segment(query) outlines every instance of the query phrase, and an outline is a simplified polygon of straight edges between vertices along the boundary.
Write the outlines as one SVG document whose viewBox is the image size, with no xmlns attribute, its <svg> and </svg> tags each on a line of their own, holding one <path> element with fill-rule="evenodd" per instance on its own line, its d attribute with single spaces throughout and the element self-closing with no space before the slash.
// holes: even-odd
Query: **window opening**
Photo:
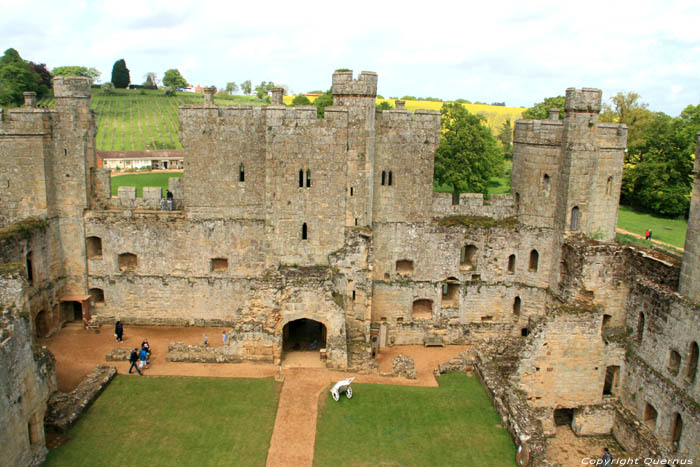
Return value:
<svg viewBox="0 0 700 467">
<path fill-rule="evenodd" d="M 93 259 L 98 259 L 102 257 L 102 242 L 100 237 L 92 236 L 87 238 L 87 254 L 88 258 Z"/>
<path fill-rule="evenodd" d="M 392 177 L 393 179 L 392 174 L 393 176 L 392 171 L 389 171 L 388 176 L 388 186 L 392 186 Z"/>
<path fill-rule="evenodd" d="M 538 264 L 539 256 L 538 251 L 533 249 L 530 254 L 529 267 L 529 271 L 532 272 L 537 272 L 538 268 Z"/>
<path fill-rule="evenodd" d="M 516 258 L 514 254 L 511 254 L 508 259 L 508 263 L 507 272 L 510 274 L 514 274 L 515 270 L 515 264 Z"/>
<path fill-rule="evenodd" d="M 571 213 L 570 231 L 575 231 L 578 229 L 579 217 L 579 210 L 578 206 L 576 206 L 572 208 Z"/>
<path fill-rule="evenodd" d="M 384 186 L 386 181 L 386 172 L 384 171 L 382 171 L 381 178 L 381 185 Z"/>
<path fill-rule="evenodd" d="M 303 169 L 300 169 L 299 172 L 299 177 L 298 184 L 299 182 L 299 187 L 303 187 L 304 185 L 304 179 L 303 181 L 304 174 Z"/>
<path fill-rule="evenodd" d="M 695 382 L 697 370 L 699 354 L 699 350 L 697 342 L 692 342 L 691 346 L 690 351 L 688 367 L 686 376 L 690 381 L 691 383 Z"/>
<path fill-rule="evenodd" d="M 244 182 L 245 180 L 245 174 L 244 165 L 242 162 L 239 167 L 239 180 L 240 182 Z"/>
<path fill-rule="evenodd" d="M 307 169 L 306 174 L 306 186 L 307 188 L 311 187 L 310 169 Z"/>
<path fill-rule="evenodd" d="M 33 278 L 34 274 L 33 269 L 33 257 L 32 252 L 28 252 L 26 256 L 26 267 L 27 279 L 29 284 L 33 284 Z"/>
<path fill-rule="evenodd" d="M 308 236 L 308 232 L 307 225 L 306 223 L 303 223 L 302 228 L 302 240 L 307 240 Z"/>
</svg>

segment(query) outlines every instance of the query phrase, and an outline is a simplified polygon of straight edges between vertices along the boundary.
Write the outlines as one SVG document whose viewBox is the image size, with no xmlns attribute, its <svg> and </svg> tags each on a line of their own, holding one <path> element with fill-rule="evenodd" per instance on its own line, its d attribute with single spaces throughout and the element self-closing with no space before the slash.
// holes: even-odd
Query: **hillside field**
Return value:
<svg viewBox="0 0 700 467">
<path fill-rule="evenodd" d="M 178 134 L 178 107 L 182 105 L 203 103 L 203 94 L 179 92 L 176 97 L 165 97 L 162 90 L 116 90 L 110 95 L 105 95 L 100 88 L 92 88 L 91 108 L 96 112 L 98 130 L 97 135 L 97 150 L 104 151 L 182 149 Z M 494 106 L 479 104 L 463 104 L 470 112 L 481 114 L 486 120 L 485 124 L 495 133 L 508 118 L 512 122 L 520 117 L 524 108 Z M 266 104 L 254 96 L 228 95 L 214 95 L 215 104 L 222 106 L 235 105 L 262 105 Z M 440 110 L 443 102 L 410 100 L 405 102 L 407 110 Z M 53 98 L 46 98 L 39 101 L 39 105 L 54 107 Z M 294 96 L 284 96 L 285 104 L 290 104 Z M 389 99 L 377 99 L 377 103 L 387 100 L 394 106 L 394 101 Z"/>
</svg>

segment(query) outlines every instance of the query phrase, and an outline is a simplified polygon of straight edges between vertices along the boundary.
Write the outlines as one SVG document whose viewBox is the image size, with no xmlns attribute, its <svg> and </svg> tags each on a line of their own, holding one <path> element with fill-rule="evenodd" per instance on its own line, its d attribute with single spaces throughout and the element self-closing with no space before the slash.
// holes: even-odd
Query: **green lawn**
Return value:
<svg viewBox="0 0 700 467">
<path fill-rule="evenodd" d="M 671 219 L 659 217 L 649 214 L 638 212 L 627 206 L 620 205 L 619 209 L 618 222 L 617 227 L 643 236 L 647 228 L 651 229 L 653 234 L 652 238 L 682 248 L 684 247 L 687 224 L 686 219 Z"/>
<path fill-rule="evenodd" d="M 183 172 L 158 172 L 154 173 L 138 173 L 115 176 L 111 177 L 111 188 L 112 196 L 118 196 L 118 187 L 123 186 L 135 186 L 137 189 L 137 197 L 142 197 L 142 191 L 143 187 L 155 187 L 160 186 L 163 190 L 163 194 L 168 187 L 168 179 L 171 178 L 183 177 Z"/>
<path fill-rule="evenodd" d="M 199 378 L 187 377 L 142 377 L 121 375 L 113 381 L 68 434 L 70 441 L 57 449 L 49 452 L 45 466 L 127 466 L 140 465 L 157 466 L 246 465 L 265 465 L 277 408 L 279 384 L 270 379 Z"/>
<path fill-rule="evenodd" d="M 322 399 L 318 417 L 314 461 L 315 466 L 373 466 L 377 465 L 438 466 L 515 466 L 516 449 L 507 431 L 500 426 L 501 422 L 478 378 L 456 373 L 440 376 L 440 388 L 431 388 L 362 384 L 353 384 L 353 398 L 349 400 L 343 395 L 340 402 L 333 401 L 329 393 Z"/>
</svg>

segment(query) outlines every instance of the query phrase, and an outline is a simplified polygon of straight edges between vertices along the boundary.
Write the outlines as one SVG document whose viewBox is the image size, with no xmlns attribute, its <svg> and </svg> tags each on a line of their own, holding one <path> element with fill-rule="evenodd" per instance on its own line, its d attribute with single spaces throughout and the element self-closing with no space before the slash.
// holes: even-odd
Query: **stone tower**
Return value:
<svg viewBox="0 0 700 467">
<path fill-rule="evenodd" d="M 700 275 L 700 164 L 696 156 L 693 173 L 694 179 L 690 210 L 687 228 L 683 259 L 680 272 L 679 289 L 680 293 L 686 296 L 695 302 L 700 302 L 700 284 L 696 281 Z M 698 149 L 695 154 L 700 154 L 700 132 L 698 135 Z"/>
<path fill-rule="evenodd" d="M 84 77 L 55 77 L 54 82 L 54 91 L 57 120 L 54 127 L 53 154 L 49 170 L 49 214 L 59 218 L 58 231 L 67 281 L 66 286 L 66 294 L 83 294 L 87 288 L 86 277 L 86 254 L 85 250 L 83 212 L 89 207 L 89 200 L 92 195 L 89 181 L 96 166 L 95 141 L 96 128 L 94 114 L 90 109 L 90 80 Z"/>
<path fill-rule="evenodd" d="M 357 225 L 368 225 L 372 224 L 373 198 L 373 171 L 375 155 L 375 121 L 377 88 L 378 78 L 376 73 L 364 71 L 360 73 L 357 79 L 353 79 L 353 71 L 336 71 L 332 77 L 332 90 L 334 106 L 348 107 L 348 141 L 347 148 L 348 154 L 346 198 L 346 226 L 354 226 L 357 218 Z"/>
</svg>

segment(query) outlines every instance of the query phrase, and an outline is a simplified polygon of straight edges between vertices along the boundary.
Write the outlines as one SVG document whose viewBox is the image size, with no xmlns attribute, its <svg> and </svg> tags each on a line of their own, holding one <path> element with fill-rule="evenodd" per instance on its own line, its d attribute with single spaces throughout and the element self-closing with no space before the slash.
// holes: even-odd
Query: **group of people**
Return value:
<svg viewBox="0 0 700 467">
<path fill-rule="evenodd" d="M 651 229 L 647 229 L 645 232 L 645 240 L 651 240 L 652 238 L 652 231 Z"/>
<path fill-rule="evenodd" d="M 135 348 L 132 351 L 130 355 L 129 360 L 131 364 L 129 370 L 130 375 L 135 368 L 139 375 L 143 375 L 141 370 L 148 368 L 148 360 L 151 354 L 150 346 L 148 342 L 148 339 L 144 339 L 141 345 L 141 349 Z"/>
<path fill-rule="evenodd" d="M 173 202 L 174 198 L 173 194 L 170 190 L 166 190 L 166 196 L 163 198 L 161 198 L 161 205 L 160 203 L 161 210 L 165 210 L 167 205 L 167 211 L 172 211 L 173 209 Z"/>
</svg>

